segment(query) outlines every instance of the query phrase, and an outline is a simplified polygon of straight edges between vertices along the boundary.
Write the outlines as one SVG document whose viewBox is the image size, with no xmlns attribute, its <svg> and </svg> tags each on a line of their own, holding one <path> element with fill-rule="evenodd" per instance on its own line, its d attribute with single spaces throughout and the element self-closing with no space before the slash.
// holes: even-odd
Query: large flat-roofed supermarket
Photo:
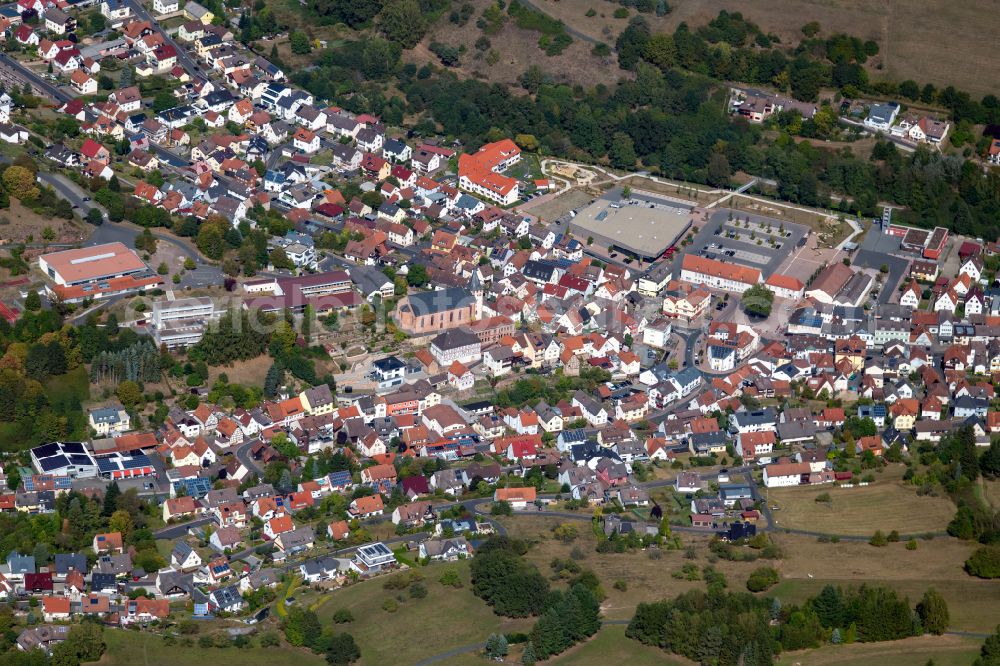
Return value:
<svg viewBox="0 0 1000 666">
<path fill-rule="evenodd" d="M 654 259 L 681 240 L 692 224 L 692 214 L 690 209 L 667 202 L 657 202 L 637 199 L 617 201 L 602 198 L 597 200 L 578 213 L 569 224 L 570 229 L 581 236 L 593 237 L 596 243 L 650 260 Z"/>
</svg>

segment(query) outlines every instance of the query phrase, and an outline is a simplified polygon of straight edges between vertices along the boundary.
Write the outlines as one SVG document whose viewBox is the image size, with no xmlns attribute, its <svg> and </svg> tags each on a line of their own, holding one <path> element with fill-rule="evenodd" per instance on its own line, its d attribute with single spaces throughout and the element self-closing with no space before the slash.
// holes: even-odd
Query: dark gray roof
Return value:
<svg viewBox="0 0 1000 666">
<path fill-rule="evenodd" d="M 416 316 L 423 316 L 460 308 L 474 303 L 475 299 L 471 293 L 463 288 L 454 287 L 430 292 L 422 292 L 410 295 L 405 305 L 401 306 L 401 311 L 406 311 L 406 307 Z"/>
<path fill-rule="evenodd" d="M 461 328 L 454 328 L 444 331 L 433 339 L 431 344 L 438 349 L 445 351 L 480 344 L 479 337 L 467 329 Z"/>
</svg>

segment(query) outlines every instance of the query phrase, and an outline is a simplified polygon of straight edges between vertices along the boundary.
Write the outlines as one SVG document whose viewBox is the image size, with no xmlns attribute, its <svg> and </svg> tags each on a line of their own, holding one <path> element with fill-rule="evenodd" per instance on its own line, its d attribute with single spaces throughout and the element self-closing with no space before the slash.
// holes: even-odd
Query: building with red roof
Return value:
<svg viewBox="0 0 1000 666">
<path fill-rule="evenodd" d="M 519 198 L 519 187 L 516 179 L 501 174 L 520 160 L 520 149 L 509 138 L 497 142 L 486 144 L 475 153 L 461 155 L 458 162 L 459 182 L 460 187 L 502 205 L 512 205 Z"/>
</svg>

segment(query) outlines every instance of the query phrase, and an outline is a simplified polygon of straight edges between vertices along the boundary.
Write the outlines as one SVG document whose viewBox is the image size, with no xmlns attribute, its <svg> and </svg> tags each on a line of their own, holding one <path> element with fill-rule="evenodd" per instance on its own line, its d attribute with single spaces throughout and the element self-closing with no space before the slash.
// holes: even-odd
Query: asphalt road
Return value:
<svg viewBox="0 0 1000 666">
<path fill-rule="evenodd" d="M 179 538 L 187 534 L 188 530 L 192 528 L 212 523 L 215 520 L 210 515 L 187 522 L 171 525 L 156 531 L 153 534 L 156 539 L 174 539 Z"/>
<path fill-rule="evenodd" d="M 69 101 L 75 97 L 40 77 L 29 69 L 16 60 L 5 54 L 0 53 L 0 66 L 16 74 L 17 77 L 24 81 L 29 83 L 36 89 L 45 95 L 60 103 L 64 103 Z"/>
<path fill-rule="evenodd" d="M 250 454 L 250 449 L 255 440 L 246 440 L 235 448 L 234 453 L 238 461 L 248 470 L 253 474 L 257 474 L 258 478 L 262 478 L 264 474 L 264 470 L 253 458 Z"/>
</svg>

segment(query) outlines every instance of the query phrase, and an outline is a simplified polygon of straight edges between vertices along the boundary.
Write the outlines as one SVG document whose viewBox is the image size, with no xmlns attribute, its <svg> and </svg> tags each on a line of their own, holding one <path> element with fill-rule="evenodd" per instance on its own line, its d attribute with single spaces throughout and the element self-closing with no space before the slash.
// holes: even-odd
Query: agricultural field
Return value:
<svg viewBox="0 0 1000 666">
<path fill-rule="evenodd" d="M 866 487 L 836 488 L 828 486 L 772 489 L 768 494 L 770 505 L 780 507 L 773 514 L 779 528 L 800 529 L 839 535 L 870 536 L 878 529 L 886 533 L 895 530 L 904 535 L 910 535 L 943 531 L 956 512 L 951 500 L 944 496 L 918 496 L 916 490 L 901 481 L 902 468 L 895 465 L 876 475 L 876 482 Z"/>
</svg>

